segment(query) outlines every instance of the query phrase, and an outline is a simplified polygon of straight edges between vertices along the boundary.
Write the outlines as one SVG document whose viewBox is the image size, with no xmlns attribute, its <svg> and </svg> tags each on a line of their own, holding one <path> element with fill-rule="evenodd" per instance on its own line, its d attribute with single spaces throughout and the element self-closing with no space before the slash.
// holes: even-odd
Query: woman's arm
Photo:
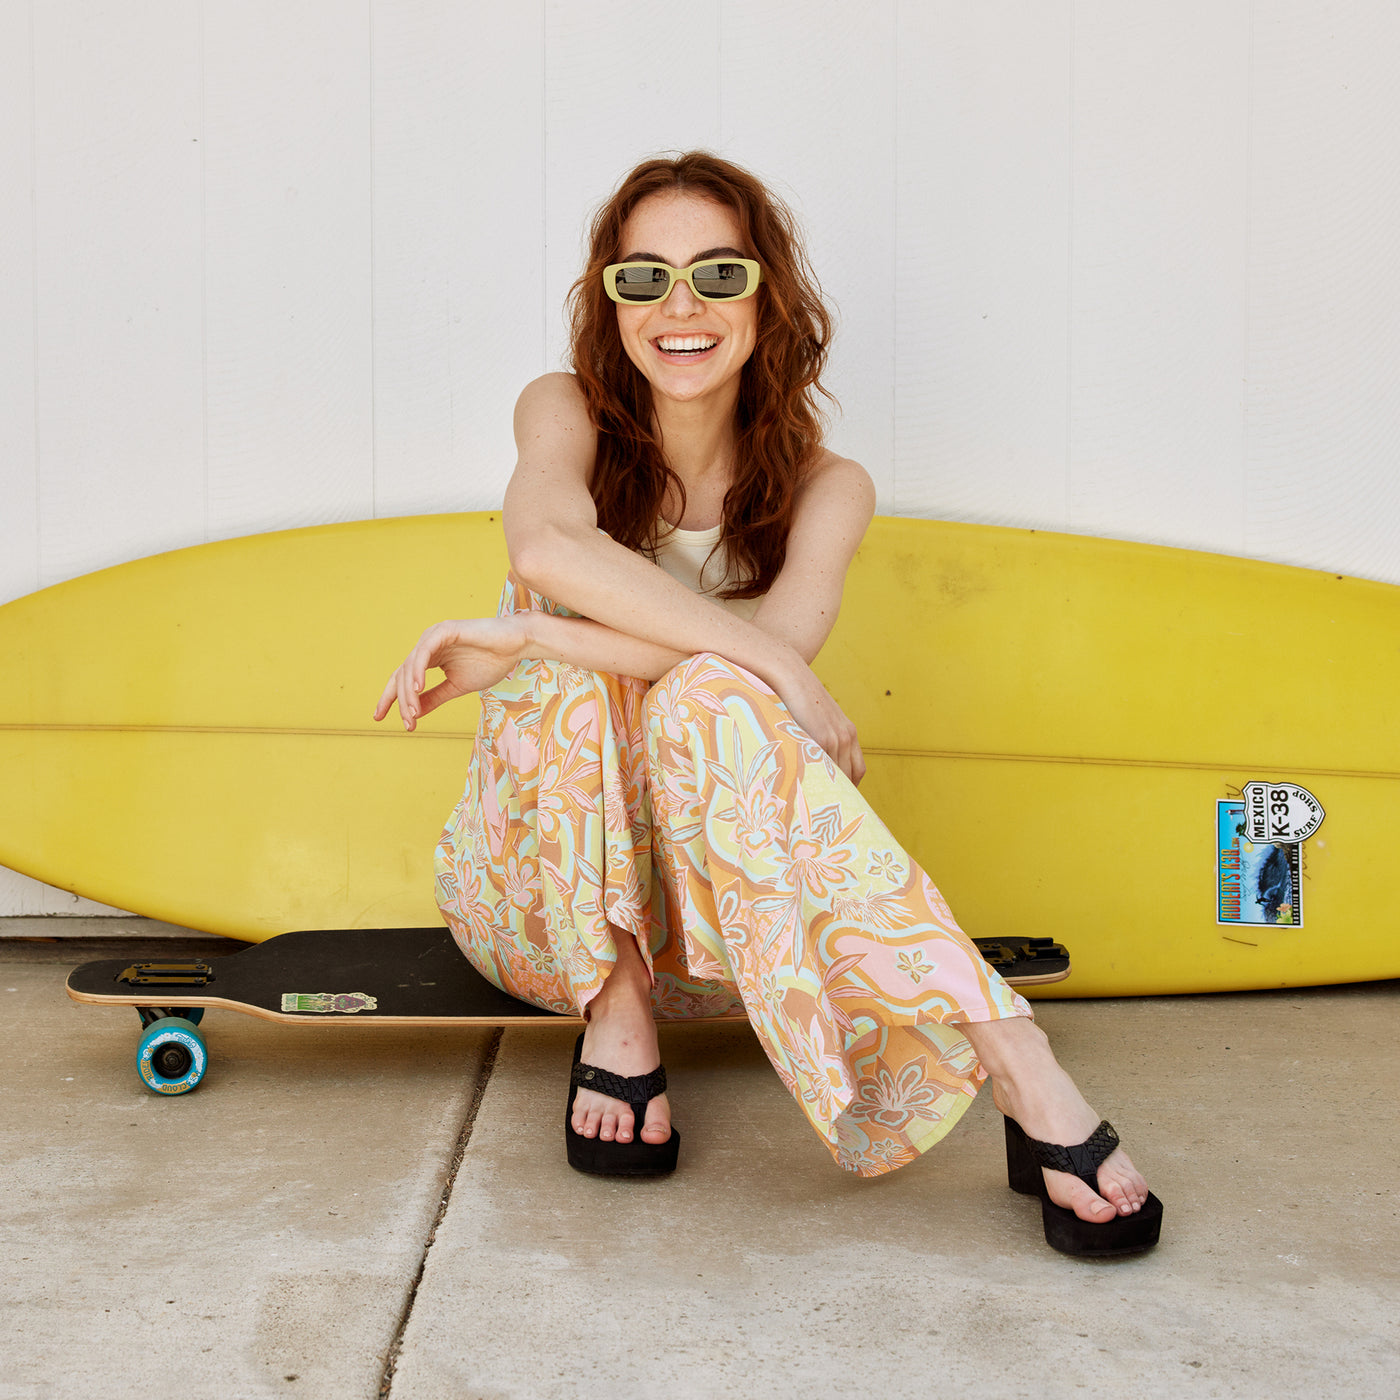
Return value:
<svg viewBox="0 0 1400 1400">
<path fill-rule="evenodd" d="M 414 730 L 419 719 L 448 701 L 498 684 L 524 659 L 561 661 L 591 670 L 655 680 L 687 658 L 682 654 L 614 631 L 592 621 L 539 612 L 527 612 L 492 618 L 449 620 L 430 626 L 387 682 L 374 711 L 375 720 L 382 720 L 396 703 L 406 730 Z M 445 678 L 431 689 L 424 690 L 428 669 L 442 669 Z"/>
<path fill-rule="evenodd" d="M 499 684 L 521 660 L 535 658 L 564 662 L 589 669 L 656 680 L 687 658 L 685 654 L 614 630 L 590 620 L 531 611 L 501 617 L 446 621 L 429 628 L 386 684 L 373 715 L 382 721 L 396 702 L 406 729 L 412 731 L 420 718 L 450 700 Z M 809 685 L 778 693 L 799 725 L 829 754 L 838 767 L 858 785 L 866 769 L 855 728 L 808 668 Z M 427 671 L 439 667 L 445 678 L 425 691 Z"/>
<path fill-rule="evenodd" d="M 838 618 L 848 568 L 875 511 L 875 489 L 867 472 L 858 464 L 829 452 L 806 480 L 796 505 L 783 568 L 753 614 L 752 625 L 788 645 L 809 665 L 820 651 Z M 526 654 L 655 681 L 690 654 L 586 620 L 532 612 L 525 622 L 533 631 Z M 686 590 L 687 596 L 715 608 L 719 606 Z"/>
<path fill-rule="evenodd" d="M 873 516 L 875 507 L 875 490 L 869 474 L 858 464 L 829 452 L 808 477 L 797 500 L 784 566 L 752 618 L 753 624 L 789 643 L 809 665 L 820 651 L 838 618 L 848 568 Z"/>
</svg>

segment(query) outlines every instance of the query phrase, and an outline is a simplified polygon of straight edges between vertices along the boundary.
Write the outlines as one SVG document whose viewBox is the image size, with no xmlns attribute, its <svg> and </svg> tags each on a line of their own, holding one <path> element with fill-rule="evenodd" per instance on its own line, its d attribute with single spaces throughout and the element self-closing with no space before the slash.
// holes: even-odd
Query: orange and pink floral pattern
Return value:
<svg viewBox="0 0 1400 1400">
<path fill-rule="evenodd" d="M 615 964 L 615 929 L 635 937 L 652 971 L 656 1018 L 679 1021 L 743 1010 L 778 1073 L 842 1167 L 865 1176 L 890 1172 L 929 1148 L 957 1122 L 986 1076 L 956 1023 L 1031 1015 L 1029 1006 L 988 967 L 956 924 L 943 898 L 859 794 L 763 682 L 719 656 L 700 654 L 653 685 L 552 662 L 527 662 L 482 697 L 482 714 L 465 793 L 447 823 L 436 853 L 437 902 L 465 955 L 491 980 L 514 996 L 562 1012 L 585 1007 Z M 500 612 L 564 609 L 507 581 Z"/>
</svg>

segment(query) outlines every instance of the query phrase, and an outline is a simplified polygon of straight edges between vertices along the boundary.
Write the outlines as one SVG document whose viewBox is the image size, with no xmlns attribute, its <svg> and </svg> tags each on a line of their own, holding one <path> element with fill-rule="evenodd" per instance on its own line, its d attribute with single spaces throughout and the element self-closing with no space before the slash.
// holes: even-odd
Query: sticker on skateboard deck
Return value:
<svg viewBox="0 0 1400 1400">
<path fill-rule="evenodd" d="M 287 1012 L 336 1013 L 351 1014 L 364 1010 L 374 1010 L 378 1008 L 377 998 L 364 992 L 342 993 L 282 993 L 281 998 L 281 1011 Z"/>
</svg>

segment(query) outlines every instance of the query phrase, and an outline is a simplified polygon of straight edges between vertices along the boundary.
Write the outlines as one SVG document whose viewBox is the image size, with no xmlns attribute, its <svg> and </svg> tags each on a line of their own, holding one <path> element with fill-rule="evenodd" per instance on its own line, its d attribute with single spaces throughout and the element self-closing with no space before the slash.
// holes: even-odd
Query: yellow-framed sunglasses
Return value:
<svg viewBox="0 0 1400 1400">
<path fill-rule="evenodd" d="M 664 263 L 636 261 L 609 265 L 603 271 L 604 286 L 608 296 L 615 302 L 628 305 L 657 304 L 664 302 L 680 279 L 685 281 L 699 300 L 710 302 L 737 301 L 753 296 L 763 278 L 761 266 L 756 260 L 742 258 L 712 258 L 699 261 L 683 269 L 672 267 Z"/>
</svg>

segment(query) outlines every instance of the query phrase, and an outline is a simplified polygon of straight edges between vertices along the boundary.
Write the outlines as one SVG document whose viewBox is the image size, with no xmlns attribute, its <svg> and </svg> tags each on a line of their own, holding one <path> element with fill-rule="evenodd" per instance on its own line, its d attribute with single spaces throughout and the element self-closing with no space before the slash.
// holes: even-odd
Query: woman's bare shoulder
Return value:
<svg viewBox="0 0 1400 1400">
<path fill-rule="evenodd" d="M 517 400 L 515 411 L 516 438 L 521 440 L 522 430 L 532 435 L 554 431 L 591 431 L 592 426 L 586 401 L 576 376 L 566 372 L 553 372 L 541 376 L 527 384 Z"/>
<path fill-rule="evenodd" d="M 866 511 L 867 517 L 874 512 L 876 496 L 874 483 L 868 471 L 858 462 L 842 456 L 824 447 L 808 471 L 802 483 L 802 496 L 825 501 L 844 501 L 853 509 Z"/>
</svg>

